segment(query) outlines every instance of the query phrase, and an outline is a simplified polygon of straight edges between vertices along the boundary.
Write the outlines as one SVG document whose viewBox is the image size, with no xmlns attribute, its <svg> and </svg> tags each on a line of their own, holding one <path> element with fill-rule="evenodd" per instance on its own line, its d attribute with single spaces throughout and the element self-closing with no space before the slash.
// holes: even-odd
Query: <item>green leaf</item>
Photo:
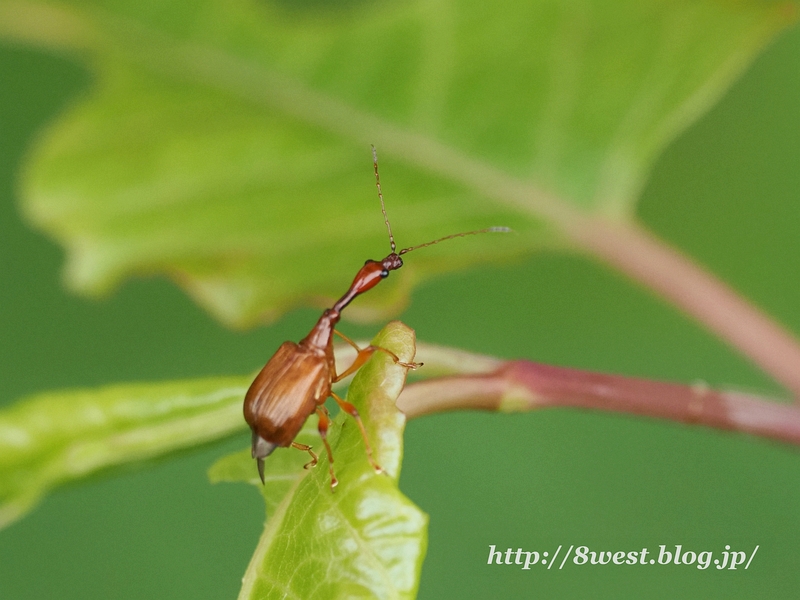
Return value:
<svg viewBox="0 0 800 600">
<path fill-rule="evenodd" d="M 23 516 L 53 487 L 82 478 L 109 467 L 148 459 L 217 439 L 243 428 L 242 400 L 250 380 L 240 377 L 144 384 L 123 384 L 94 389 L 45 393 L 29 397 L 0 412 L 0 529 Z"/>
<path fill-rule="evenodd" d="M 656 157 L 670 140 L 712 104 L 772 37 L 796 18 L 797 2 L 712 0 L 671 2 L 632 0 L 453 2 L 356 0 L 342 3 L 256 2 L 248 0 L 144 3 L 128 0 L 37 2 L 0 0 L 0 36 L 70 51 L 96 74 L 91 91 L 51 126 L 34 150 L 23 180 L 24 210 L 31 221 L 61 242 L 67 250 L 66 281 L 87 295 L 106 292 L 130 274 L 167 273 L 224 322 L 241 326 L 272 317 L 301 301 L 321 306 L 341 294 L 358 264 L 387 252 L 386 238 L 373 187 L 368 143 L 375 143 L 381 153 L 384 190 L 399 245 L 411 245 L 457 231 L 501 224 L 513 227 L 518 235 L 456 241 L 415 253 L 389 283 L 354 304 L 348 315 L 374 316 L 403 304 L 412 285 L 440 271 L 521 255 L 542 246 L 564 244 L 563 229 L 586 214 L 630 218 L 637 196 Z"/>
<path fill-rule="evenodd" d="M 309 458 L 307 454 L 290 448 L 276 450 L 265 464 L 265 485 L 259 478 L 254 460 L 251 455 L 250 447 L 222 458 L 215 462 L 208 473 L 211 483 L 230 482 L 245 482 L 259 487 L 265 498 L 268 516 L 273 514 L 280 503 L 305 473 L 304 465 L 308 463 Z M 318 433 L 316 416 L 311 416 L 294 441 L 314 447 L 320 447 L 320 438 Z"/>
<path fill-rule="evenodd" d="M 291 448 L 276 450 L 266 462 L 266 485 L 262 488 L 267 506 L 268 521 L 244 578 L 240 599 L 293 598 L 330 600 L 340 598 L 414 598 L 427 542 L 427 516 L 400 492 L 397 486 L 402 458 L 402 440 L 405 418 L 394 406 L 405 380 L 405 369 L 397 365 L 385 354 L 379 352 L 358 372 L 349 389 L 348 400 L 356 405 L 362 418 L 377 461 L 385 472 L 377 475 L 368 461 L 359 429 L 350 416 L 340 413 L 329 432 L 339 485 L 331 492 L 327 458 L 323 453 L 316 468 L 304 471 L 305 454 Z M 210 470 L 211 480 L 246 481 L 261 487 L 249 450 L 221 459 Z M 376 337 L 372 343 L 393 351 L 402 361 L 410 362 L 414 355 L 414 332 L 398 322 L 391 322 Z M 308 423 L 302 434 L 311 432 Z"/>
</svg>

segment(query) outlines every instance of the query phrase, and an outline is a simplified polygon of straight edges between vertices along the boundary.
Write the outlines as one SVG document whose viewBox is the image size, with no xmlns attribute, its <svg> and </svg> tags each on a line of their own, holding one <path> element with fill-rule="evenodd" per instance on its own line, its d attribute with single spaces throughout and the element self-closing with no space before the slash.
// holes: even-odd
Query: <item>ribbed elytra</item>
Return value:
<svg viewBox="0 0 800 600">
<path fill-rule="evenodd" d="M 309 416 L 316 411 L 319 417 L 318 429 L 328 455 L 332 489 L 338 484 L 334 473 L 332 452 L 327 439 L 330 416 L 324 404 L 328 397 L 333 397 L 341 409 L 354 418 L 364 440 L 367 456 L 376 472 L 381 473 L 381 467 L 374 461 L 370 444 L 363 423 L 355 406 L 338 396 L 331 388 L 333 384 L 355 372 L 377 351 L 384 352 L 397 364 L 407 368 L 417 368 L 422 364 L 402 362 L 392 351 L 372 345 L 360 349 L 351 339 L 335 330 L 343 309 L 357 296 L 373 288 L 393 271 L 403 266 L 402 254 L 456 237 L 491 232 L 509 232 L 509 227 L 494 227 L 449 235 L 426 243 L 396 251 L 396 245 L 386 213 L 379 176 L 377 154 L 373 145 L 372 150 L 376 185 L 383 215 L 389 236 L 391 252 L 382 260 L 367 260 L 358 272 L 346 293 L 330 308 L 326 309 L 309 334 L 298 343 L 284 342 L 255 378 L 244 398 L 244 416 L 252 432 L 252 455 L 256 460 L 260 478 L 264 483 L 264 460 L 278 447 L 293 447 L 309 453 L 311 461 L 304 466 L 309 468 L 317 464 L 318 458 L 309 445 L 297 443 L 294 439 Z M 357 356 L 351 365 L 341 374 L 336 373 L 333 346 L 333 334 L 338 335 L 357 350 Z"/>
</svg>

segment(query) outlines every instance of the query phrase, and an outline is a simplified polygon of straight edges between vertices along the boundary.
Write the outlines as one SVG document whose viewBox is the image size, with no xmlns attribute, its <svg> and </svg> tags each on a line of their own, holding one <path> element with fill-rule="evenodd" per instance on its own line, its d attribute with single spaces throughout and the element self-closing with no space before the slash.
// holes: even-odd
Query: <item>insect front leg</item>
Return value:
<svg viewBox="0 0 800 600">
<path fill-rule="evenodd" d="M 357 356 L 353 362 L 343 373 L 336 375 L 332 378 L 332 382 L 335 383 L 345 378 L 355 372 L 365 364 L 376 351 L 381 351 L 388 355 L 398 365 L 406 368 L 415 369 L 420 367 L 423 363 L 407 363 L 400 360 L 398 356 L 383 347 L 370 345 L 362 349 L 351 339 L 345 335 L 334 329 L 333 332 L 344 340 L 354 348 L 357 352 Z"/>
</svg>

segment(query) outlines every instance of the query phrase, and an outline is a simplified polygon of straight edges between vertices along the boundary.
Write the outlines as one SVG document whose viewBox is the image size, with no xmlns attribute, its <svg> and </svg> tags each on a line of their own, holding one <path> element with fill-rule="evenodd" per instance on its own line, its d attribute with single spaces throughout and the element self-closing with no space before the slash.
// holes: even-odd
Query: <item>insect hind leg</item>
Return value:
<svg viewBox="0 0 800 600">
<path fill-rule="evenodd" d="M 356 422 L 358 426 L 365 444 L 366 451 L 369 462 L 377 473 L 382 473 L 383 469 L 374 461 L 373 456 L 372 449 L 367 436 L 366 431 L 357 409 L 353 404 L 346 401 L 333 392 L 330 393 L 341 409 L 350 415 Z"/>
<path fill-rule="evenodd" d="M 335 476 L 333 465 L 334 460 L 332 451 L 329 443 L 327 439 L 327 433 L 330 423 L 330 417 L 327 409 L 323 404 L 317 407 L 316 411 L 319 418 L 318 427 L 318 431 L 326 449 L 329 461 L 329 469 L 331 480 L 331 487 L 332 491 L 338 484 L 338 480 Z"/>
<path fill-rule="evenodd" d="M 301 444 L 297 442 L 292 442 L 291 446 L 299 450 L 307 452 L 311 456 L 311 461 L 304 465 L 304 469 L 308 469 L 316 466 L 318 462 L 318 456 L 312 451 L 312 447 L 305 444 Z"/>
</svg>

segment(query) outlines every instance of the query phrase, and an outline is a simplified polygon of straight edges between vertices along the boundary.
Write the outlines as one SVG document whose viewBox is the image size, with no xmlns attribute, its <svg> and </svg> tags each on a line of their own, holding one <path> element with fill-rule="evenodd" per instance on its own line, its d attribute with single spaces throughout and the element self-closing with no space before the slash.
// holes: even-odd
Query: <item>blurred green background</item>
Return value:
<svg viewBox="0 0 800 600">
<path fill-rule="evenodd" d="M 800 582 L 797 545 L 800 462 L 795 449 L 741 435 L 614 415 L 552 410 L 524 415 L 447 414 L 409 423 L 401 488 L 431 515 L 429 548 L 419 598 L 500 597 L 794 598 Z M 38 129 L 88 89 L 90 75 L 73 63 L 23 48 L 0 47 L 0 268 L 2 272 L 0 332 L 0 404 L 45 389 L 247 372 L 260 366 L 282 340 L 303 337 L 317 316 L 315 311 L 298 309 L 272 326 L 241 334 L 225 330 L 162 278 L 129 281 L 108 300 L 90 301 L 67 294 L 59 285 L 62 250 L 22 222 L 16 208 L 20 165 Z M 245 432 L 236 438 L 139 469 L 113 473 L 52 493 L 31 515 L 0 533 L 0 598 L 233 598 L 263 525 L 263 502 L 248 486 L 207 484 L 205 470 L 215 458 L 248 444 Z M 799 334 L 800 112 L 800 32 L 795 28 L 777 40 L 710 113 L 672 144 L 658 162 L 637 209 L 640 219 L 661 237 L 678 246 Z M 441 276 L 415 291 L 409 308 L 400 316 L 424 340 L 495 355 L 640 376 L 781 393 L 764 375 L 667 305 L 608 269 L 578 257 L 543 253 L 525 262 Z M 693 551 L 761 548 L 747 572 L 671 566 L 568 567 L 561 571 L 486 565 L 489 545 L 542 551 L 569 544 L 628 551 L 680 544 Z M 342 329 L 351 336 L 369 336 L 379 328 L 345 324 Z"/>
</svg>

